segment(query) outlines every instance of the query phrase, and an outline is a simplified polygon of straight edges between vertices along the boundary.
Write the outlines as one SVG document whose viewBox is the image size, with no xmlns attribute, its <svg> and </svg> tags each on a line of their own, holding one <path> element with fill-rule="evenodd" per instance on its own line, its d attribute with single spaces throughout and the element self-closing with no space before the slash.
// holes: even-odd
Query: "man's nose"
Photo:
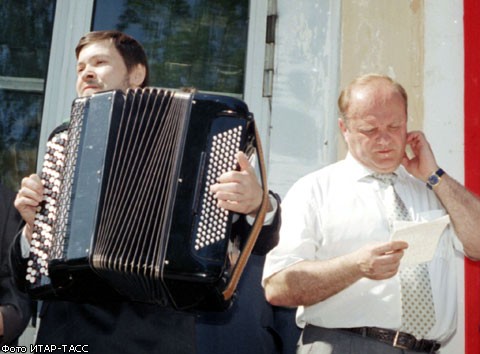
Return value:
<svg viewBox="0 0 480 354">
<path fill-rule="evenodd" d="M 89 80 L 95 78 L 95 73 L 93 69 L 87 66 L 82 72 L 81 74 L 81 78 L 84 80 Z"/>
<path fill-rule="evenodd" d="M 391 140 L 391 136 L 389 132 L 387 131 L 380 131 L 377 137 L 377 142 L 380 144 L 388 144 Z"/>
</svg>

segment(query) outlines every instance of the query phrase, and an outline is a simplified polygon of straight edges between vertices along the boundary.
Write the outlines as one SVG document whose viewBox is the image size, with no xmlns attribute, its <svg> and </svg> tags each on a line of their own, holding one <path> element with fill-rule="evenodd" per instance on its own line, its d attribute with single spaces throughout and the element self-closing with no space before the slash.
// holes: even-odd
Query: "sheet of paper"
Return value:
<svg viewBox="0 0 480 354">
<path fill-rule="evenodd" d="M 392 236 L 392 240 L 402 240 L 408 243 L 409 247 L 405 250 L 404 255 L 401 261 L 401 267 L 405 267 L 429 261 L 432 259 L 441 235 L 450 221 L 449 215 L 446 215 L 431 221 L 419 222 L 397 222 L 395 225 L 396 229 Z"/>
</svg>

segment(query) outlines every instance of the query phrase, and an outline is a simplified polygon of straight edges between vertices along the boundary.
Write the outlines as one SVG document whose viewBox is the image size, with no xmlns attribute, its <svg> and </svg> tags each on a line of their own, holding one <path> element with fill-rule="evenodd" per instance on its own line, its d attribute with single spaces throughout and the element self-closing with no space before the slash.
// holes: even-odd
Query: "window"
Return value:
<svg viewBox="0 0 480 354">
<path fill-rule="evenodd" d="M 96 0 L 92 28 L 98 30 L 117 29 L 133 36 L 143 44 L 148 57 L 151 71 L 150 85 L 168 88 L 194 87 L 199 90 L 243 96 L 244 84 L 245 60 L 247 44 L 248 20 L 248 0 L 235 1 L 227 0 L 163 0 L 141 1 Z"/>
<path fill-rule="evenodd" d="M 13 190 L 17 189 L 22 178 L 35 170 L 38 143 L 42 114 L 44 83 L 47 71 L 55 5 L 55 0 L 3 0 L 0 10 L 0 179 L 2 183 Z"/>
</svg>

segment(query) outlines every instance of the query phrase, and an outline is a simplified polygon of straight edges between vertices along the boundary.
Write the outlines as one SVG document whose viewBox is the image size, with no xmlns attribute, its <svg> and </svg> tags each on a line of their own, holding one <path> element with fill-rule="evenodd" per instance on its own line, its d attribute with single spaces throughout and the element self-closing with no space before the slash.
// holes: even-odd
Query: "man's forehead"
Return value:
<svg viewBox="0 0 480 354">
<path fill-rule="evenodd" d="M 370 100 L 380 98 L 386 99 L 398 96 L 398 97 L 402 97 L 400 93 L 394 86 L 387 81 L 383 80 L 376 80 L 367 84 L 358 84 L 352 87 L 351 93 L 351 97 L 355 99 L 363 100 L 368 99 Z"/>
<path fill-rule="evenodd" d="M 371 85 L 373 86 L 359 86 L 352 89 L 349 109 L 350 113 L 355 113 L 355 111 L 363 111 L 384 106 L 388 106 L 392 108 L 390 103 L 395 102 L 404 107 L 405 102 L 401 94 L 391 86 Z"/>
<path fill-rule="evenodd" d="M 101 55 L 109 56 L 120 55 L 111 40 L 101 40 L 85 45 L 82 49 L 79 54 L 79 62 L 82 58 L 86 58 Z"/>
</svg>

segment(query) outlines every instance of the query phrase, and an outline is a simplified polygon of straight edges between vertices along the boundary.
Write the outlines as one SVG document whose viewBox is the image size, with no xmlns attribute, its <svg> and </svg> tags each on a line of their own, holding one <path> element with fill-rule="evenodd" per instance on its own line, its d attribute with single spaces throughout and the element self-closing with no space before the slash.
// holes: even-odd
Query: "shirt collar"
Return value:
<svg viewBox="0 0 480 354">
<path fill-rule="evenodd" d="M 375 172 L 366 167 L 353 157 L 349 151 L 346 156 L 345 161 L 347 165 L 348 172 L 351 178 L 355 181 L 361 181 L 370 176 Z M 403 166 L 401 164 L 394 172 L 398 177 L 399 179 L 405 176 L 406 172 Z"/>
</svg>

